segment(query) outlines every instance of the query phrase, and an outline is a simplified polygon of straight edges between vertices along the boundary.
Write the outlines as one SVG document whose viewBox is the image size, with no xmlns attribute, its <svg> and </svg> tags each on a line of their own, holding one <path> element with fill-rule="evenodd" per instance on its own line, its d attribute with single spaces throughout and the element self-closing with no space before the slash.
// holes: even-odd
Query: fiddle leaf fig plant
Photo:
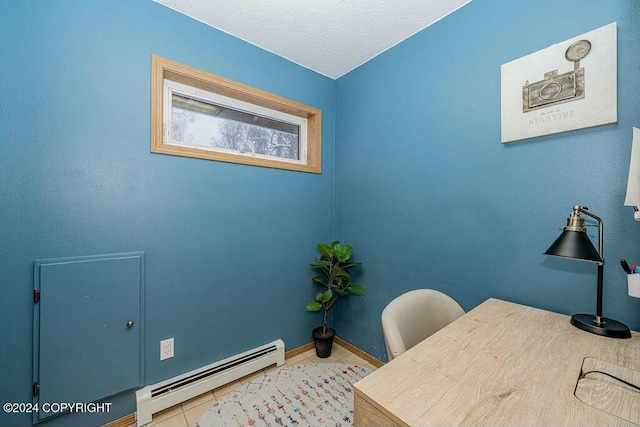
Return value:
<svg viewBox="0 0 640 427">
<path fill-rule="evenodd" d="M 353 284 L 349 269 L 361 265 L 361 263 L 350 261 L 353 251 L 352 247 L 348 245 L 342 245 L 337 241 L 333 241 L 330 246 L 322 243 L 317 245 L 317 249 L 321 256 L 309 265 L 320 271 L 323 275 L 314 277 L 312 280 L 317 285 L 325 289 L 321 292 L 316 293 L 315 299 L 307 304 L 306 310 L 310 312 L 324 310 L 323 325 L 323 335 L 327 335 L 327 316 L 329 311 L 338 299 L 345 297 L 351 294 L 363 294 L 364 290 L 362 286 Z"/>
</svg>

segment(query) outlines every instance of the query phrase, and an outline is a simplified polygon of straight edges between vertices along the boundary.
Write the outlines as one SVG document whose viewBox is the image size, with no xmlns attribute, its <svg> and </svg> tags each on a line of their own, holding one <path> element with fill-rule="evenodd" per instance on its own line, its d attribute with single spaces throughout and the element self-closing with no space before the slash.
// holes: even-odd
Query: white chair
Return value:
<svg viewBox="0 0 640 427">
<path fill-rule="evenodd" d="M 454 299 L 438 291 L 430 289 L 418 289 L 402 294 L 389 303 L 382 312 L 381 318 L 383 331 L 388 357 L 390 361 L 458 318 L 464 314 L 464 310 Z"/>
</svg>

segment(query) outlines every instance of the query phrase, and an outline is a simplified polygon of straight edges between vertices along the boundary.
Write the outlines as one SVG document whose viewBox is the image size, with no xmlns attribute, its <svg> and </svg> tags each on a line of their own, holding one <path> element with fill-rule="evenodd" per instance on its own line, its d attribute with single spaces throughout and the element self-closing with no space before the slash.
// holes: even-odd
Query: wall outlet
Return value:
<svg viewBox="0 0 640 427">
<path fill-rule="evenodd" d="M 174 338 L 170 338 L 165 340 L 160 341 L 160 360 L 163 360 L 174 357 Z"/>
</svg>

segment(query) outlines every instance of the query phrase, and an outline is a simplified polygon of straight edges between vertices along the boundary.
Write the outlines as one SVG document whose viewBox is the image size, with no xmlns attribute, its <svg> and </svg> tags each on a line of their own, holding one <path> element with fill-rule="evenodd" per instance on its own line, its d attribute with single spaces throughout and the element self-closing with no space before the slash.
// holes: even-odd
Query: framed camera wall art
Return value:
<svg viewBox="0 0 640 427">
<path fill-rule="evenodd" d="M 612 23 L 502 65 L 501 70 L 501 142 L 505 143 L 540 136 L 617 122 L 617 23 Z"/>
</svg>

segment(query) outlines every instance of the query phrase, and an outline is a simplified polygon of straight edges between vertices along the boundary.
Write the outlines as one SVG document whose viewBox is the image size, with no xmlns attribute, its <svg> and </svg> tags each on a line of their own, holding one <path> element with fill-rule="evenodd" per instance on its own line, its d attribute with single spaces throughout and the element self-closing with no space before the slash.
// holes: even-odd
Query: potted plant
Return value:
<svg viewBox="0 0 640 427">
<path fill-rule="evenodd" d="M 324 275 L 312 278 L 314 283 L 326 289 L 316 294 L 315 299 L 307 304 L 306 310 L 312 312 L 323 310 L 324 314 L 322 326 L 314 329 L 313 334 L 317 357 L 326 358 L 330 356 L 335 333 L 335 329 L 327 327 L 327 315 L 338 299 L 353 294 L 364 294 L 363 286 L 353 284 L 349 272 L 350 268 L 360 265 L 362 263 L 350 261 L 353 251 L 350 245 L 341 245 L 337 240 L 328 245 L 321 243 L 316 246 L 321 256 L 309 265 L 318 270 Z"/>
</svg>

